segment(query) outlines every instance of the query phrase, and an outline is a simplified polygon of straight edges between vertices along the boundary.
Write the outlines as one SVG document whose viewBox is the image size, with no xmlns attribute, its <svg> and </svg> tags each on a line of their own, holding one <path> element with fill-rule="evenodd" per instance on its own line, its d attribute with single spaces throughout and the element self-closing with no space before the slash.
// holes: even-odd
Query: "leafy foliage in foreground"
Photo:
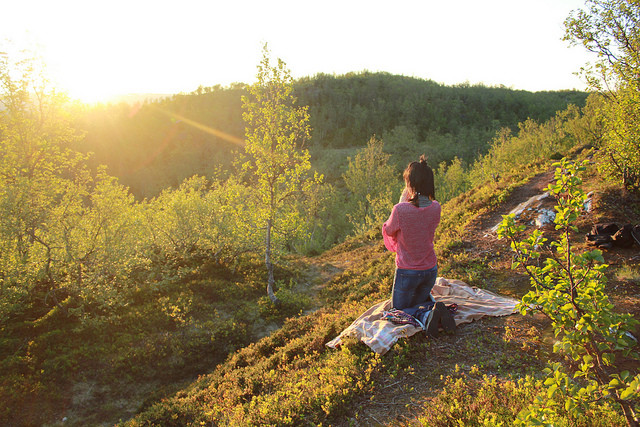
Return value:
<svg viewBox="0 0 640 427">
<path fill-rule="evenodd" d="M 568 233 L 577 230 L 574 223 L 583 211 L 586 195 L 579 187 L 581 183 L 578 172 L 585 170 L 588 160 L 579 165 L 564 160 L 557 165 L 554 183 L 546 189 L 558 199 L 554 223 L 556 229 L 561 231 L 560 240 L 549 242 L 540 230 L 536 230 L 526 239 L 520 241 L 515 237 L 524 230 L 524 226 L 515 226 L 513 213 L 505 217 L 498 231 L 498 236 L 508 238 L 515 253 L 514 268 L 522 266 L 531 278 L 532 290 L 523 296 L 519 308 L 522 314 L 539 311 L 549 317 L 557 340 L 553 349 L 573 362 L 573 367 L 568 369 L 559 362 L 554 362 L 545 370 L 544 393 L 537 396 L 535 402 L 518 416 L 518 420 L 523 425 L 554 423 L 559 416 L 573 418 L 582 415 L 595 405 L 608 404 L 620 406 L 629 425 L 636 425 L 636 413 L 639 407 L 640 376 L 615 368 L 616 353 L 625 357 L 640 358 L 635 350 L 637 343 L 630 333 L 638 323 L 630 314 L 617 314 L 604 291 L 606 278 L 604 274 L 606 267 L 600 249 L 577 254 L 572 248 Z M 544 260 L 541 256 L 543 249 L 549 255 Z"/>
</svg>

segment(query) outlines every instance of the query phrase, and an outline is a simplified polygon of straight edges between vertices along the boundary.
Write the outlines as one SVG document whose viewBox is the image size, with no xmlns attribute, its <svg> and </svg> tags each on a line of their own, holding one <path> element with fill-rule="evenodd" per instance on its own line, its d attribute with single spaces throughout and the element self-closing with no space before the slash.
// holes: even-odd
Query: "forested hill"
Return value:
<svg viewBox="0 0 640 427">
<path fill-rule="evenodd" d="M 428 155 L 434 164 L 452 159 L 456 156 L 469 161 L 486 150 L 496 131 L 504 127 L 516 129 L 518 123 L 530 118 L 543 122 L 570 104 L 584 106 L 587 94 L 575 91 L 547 92 L 531 92 L 477 85 L 444 86 L 432 81 L 387 74 L 363 72 L 337 76 L 322 74 L 298 80 L 294 86 L 299 105 L 308 105 L 313 135 L 310 147 L 314 164 L 323 164 L 321 157 L 333 149 L 363 147 L 372 135 L 382 138 L 388 151 L 393 154 L 405 151 L 405 147 L 419 148 Z M 211 175 L 220 170 L 227 171 L 232 163 L 232 151 L 241 147 L 244 130 L 241 96 L 247 92 L 244 83 L 229 86 L 201 88 L 190 94 L 181 94 L 135 106 L 120 104 L 99 105 L 85 111 L 77 126 L 87 132 L 80 150 L 94 152 L 93 163 L 107 165 L 111 174 L 116 176 L 139 197 L 155 196 L 162 188 L 178 185 L 185 178 L 194 174 Z"/>
<path fill-rule="evenodd" d="M 502 87 L 490 87 L 475 85 L 444 86 L 432 81 L 382 73 L 364 73 L 339 76 L 320 74 L 312 78 L 297 81 L 296 91 L 300 104 L 310 106 L 311 121 L 314 131 L 314 144 L 337 147 L 352 146 L 361 146 L 372 134 L 383 135 L 391 133 L 399 127 L 408 129 L 412 137 L 420 141 L 436 135 L 459 135 L 474 134 L 479 143 L 491 138 L 496 130 L 501 127 L 516 128 L 518 123 L 530 118 L 537 120 L 546 120 L 569 104 L 584 105 L 587 94 L 575 91 L 549 92 L 536 92 L 518 91 Z"/>
</svg>

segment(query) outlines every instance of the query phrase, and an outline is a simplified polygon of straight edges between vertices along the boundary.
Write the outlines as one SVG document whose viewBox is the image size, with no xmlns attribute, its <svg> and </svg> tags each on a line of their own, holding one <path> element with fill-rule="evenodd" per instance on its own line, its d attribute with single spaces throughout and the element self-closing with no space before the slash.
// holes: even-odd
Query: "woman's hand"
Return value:
<svg viewBox="0 0 640 427">
<path fill-rule="evenodd" d="M 399 203 L 408 202 L 410 197 L 410 190 L 406 187 L 405 187 L 401 195 L 400 199 Z"/>
</svg>

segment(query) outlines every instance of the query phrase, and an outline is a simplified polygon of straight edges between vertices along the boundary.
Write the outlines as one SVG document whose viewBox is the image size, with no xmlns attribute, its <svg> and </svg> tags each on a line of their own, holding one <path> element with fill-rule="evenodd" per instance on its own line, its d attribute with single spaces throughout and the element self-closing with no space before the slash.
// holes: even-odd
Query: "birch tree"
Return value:
<svg viewBox="0 0 640 427">
<path fill-rule="evenodd" d="M 274 292 L 274 258 L 277 252 L 289 238 L 304 231 L 305 222 L 296 206 L 298 202 L 310 188 L 315 179 L 310 173 L 310 156 L 304 145 L 310 138 L 310 132 L 308 108 L 296 105 L 290 72 L 282 60 L 278 59 L 276 64 L 271 63 L 269 51 L 266 44 L 263 49 L 263 57 L 258 67 L 257 80 L 248 90 L 248 95 L 243 98 L 243 119 L 245 123 L 246 144 L 245 149 L 247 159 L 242 168 L 250 174 L 250 184 L 253 188 L 255 196 L 254 214 L 256 230 L 264 234 L 264 254 L 267 273 L 267 295 L 275 304 L 278 300 Z"/>
<path fill-rule="evenodd" d="M 581 45 L 589 51 L 597 55 L 595 66 L 584 67 L 581 71 L 590 88 L 603 95 L 604 104 L 600 111 L 605 131 L 601 147 L 599 168 L 609 177 L 622 182 L 627 189 L 640 193 L 640 3 L 636 0 L 587 0 L 584 8 L 573 12 L 565 21 L 566 34 L 565 39 L 576 45 Z"/>
</svg>

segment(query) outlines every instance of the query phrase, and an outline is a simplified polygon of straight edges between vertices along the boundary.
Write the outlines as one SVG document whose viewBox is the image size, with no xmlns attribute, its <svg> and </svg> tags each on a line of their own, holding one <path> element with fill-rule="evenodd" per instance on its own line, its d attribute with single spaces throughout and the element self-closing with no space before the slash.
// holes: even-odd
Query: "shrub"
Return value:
<svg viewBox="0 0 640 427">
<path fill-rule="evenodd" d="M 579 172 L 585 170 L 588 163 L 575 164 L 564 160 L 556 164 L 555 181 L 546 189 L 559 200 L 556 207 L 555 228 L 561 233 L 558 241 L 550 241 L 537 229 L 526 239 L 519 241 L 517 236 L 525 227 L 516 225 L 513 214 L 505 216 L 498 230 L 499 237 L 509 239 L 515 255 L 513 268 L 522 267 L 530 277 L 532 290 L 523 296 L 519 308 L 522 314 L 540 312 L 550 318 L 556 339 L 553 351 L 561 354 L 571 362 L 566 366 L 558 362 L 550 363 L 545 372 L 546 378 L 538 384 L 542 391 L 530 406 L 519 414 L 518 423 L 524 425 L 551 423 L 560 418 L 576 419 L 595 408 L 610 405 L 621 409 L 629 425 L 637 425 L 635 418 L 640 396 L 640 376 L 617 369 L 614 363 L 616 355 L 639 359 L 634 349 L 636 342 L 628 332 L 639 323 L 631 315 L 614 313 L 612 305 L 604 291 L 606 277 L 602 254 L 599 250 L 577 253 L 571 245 L 570 232 L 578 230 L 574 224 L 582 212 L 586 196 L 580 188 Z M 548 255 L 545 259 L 542 250 Z"/>
</svg>

